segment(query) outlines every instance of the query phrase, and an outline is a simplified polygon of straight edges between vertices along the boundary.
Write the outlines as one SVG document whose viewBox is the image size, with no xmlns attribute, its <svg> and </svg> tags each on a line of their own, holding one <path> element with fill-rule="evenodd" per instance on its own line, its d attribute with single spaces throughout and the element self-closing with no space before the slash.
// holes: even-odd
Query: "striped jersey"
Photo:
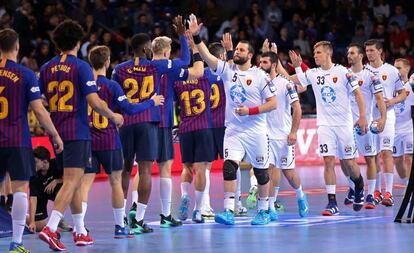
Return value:
<svg viewBox="0 0 414 253">
<path fill-rule="evenodd" d="M 129 103 L 127 98 L 117 82 L 108 79 L 104 76 L 98 76 L 96 82 L 98 89 L 98 94 L 101 99 L 106 102 L 109 108 L 113 111 L 119 110 L 129 115 L 141 112 L 149 108 L 154 105 L 154 101 L 150 99 L 142 103 L 134 104 Z M 89 107 L 88 114 L 89 114 L 90 126 L 92 138 L 92 151 L 104 151 L 117 150 L 122 148 L 119 135 L 115 124 L 107 118 L 98 114 Z"/>
<path fill-rule="evenodd" d="M 41 98 L 41 96 L 36 76 L 34 72 L 27 68 L 13 61 L 3 58 L 0 63 L 0 148 L 7 147 L 32 147 L 30 134 L 27 117 L 28 113 L 28 107 L 30 102 Z"/>
<path fill-rule="evenodd" d="M 51 118 L 63 141 L 86 140 L 91 140 L 89 127 L 87 95 L 97 92 L 97 87 L 93 75 L 92 70 L 88 63 L 72 55 L 61 54 L 55 57 L 41 67 L 40 71 L 39 84 L 42 94 L 44 94 L 48 102 Z"/>
<path fill-rule="evenodd" d="M 208 67 L 205 71 L 205 75 L 208 79 L 211 85 L 211 93 L 210 97 L 211 109 L 211 115 L 213 126 L 213 128 L 220 128 L 224 127 L 225 117 L 226 97 L 224 89 L 224 85 L 222 80 L 220 76 L 213 74 Z"/>
</svg>

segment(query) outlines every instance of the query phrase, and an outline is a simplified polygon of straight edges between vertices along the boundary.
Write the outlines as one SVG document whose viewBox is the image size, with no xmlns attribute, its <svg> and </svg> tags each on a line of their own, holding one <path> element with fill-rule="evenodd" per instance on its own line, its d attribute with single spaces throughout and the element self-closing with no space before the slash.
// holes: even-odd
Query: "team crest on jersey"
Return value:
<svg viewBox="0 0 414 253">
<path fill-rule="evenodd" d="M 385 82 L 387 79 L 387 75 L 385 73 L 383 76 L 382 74 L 382 78 Z"/>
<path fill-rule="evenodd" d="M 332 79 L 335 84 L 338 80 L 338 76 L 337 78 L 336 76 L 332 78 Z"/>
<path fill-rule="evenodd" d="M 252 81 L 253 80 L 249 78 L 246 80 L 246 83 L 249 87 L 251 85 Z"/>
<path fill-rule="evenodd" d="M 364 80 L 359 80 L 358 83 L 359 86 L 362 86 L 364 82 L 362 81 Z"/>
</svg>

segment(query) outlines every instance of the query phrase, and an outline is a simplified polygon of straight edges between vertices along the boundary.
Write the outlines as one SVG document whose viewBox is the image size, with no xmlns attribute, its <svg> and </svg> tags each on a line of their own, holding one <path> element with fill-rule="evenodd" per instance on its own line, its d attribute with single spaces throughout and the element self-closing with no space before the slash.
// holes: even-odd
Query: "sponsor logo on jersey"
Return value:
<svg viewBox="0 0 414 253">
<path fill-rule="evenodd" d="M 413 149 L 413 143 L 407 143 L 406 148 L 409 149 Z"/>
<path fill-rule="evenodd" d="M 352 147 L 348 145 L 347 147 L 346 145 L 344 149 L 345 153 L 351 153 L 352 151 Z"/>
<path fill-rule="evenodd" d="M 90 87 L 92 86 L 95 86 L 96 84 L 96 82 L 94 81 L 88 81 L 87 80 L 86 85 Z"/>
<path fill-rule="evenodd" d="M 389 137 L 385 137 L 383 140 L 383 144 L 386 145 L 390 145 L 391 143 L 391 141 Z"/>
<path fill-rule="evenodd" d="M 256 162 L 261 163 L 265 162 L 264 161 L 264 156 L 262 155 L 258 155 L 260 156 L 256 156 Z"/>
<path fill-rule="evenodd" d="M 365 151 L 370 152 L 372 152 L 372 146 L 368 144 L 366 144 L 365 147 Z"/>
<path fill-rule="evenodd" d="M 321 95 L 324 102 L 329 104 L 335 102 L 336 98 L 336 94 L 333 88 L 332 88 L 328 86 L 323 86 L 321 90 Z"/>
<path fill-rule="evenodd" d="M 247 98 L 246 97 L 246 91 L 243 86 L 239 84 L 234 84 L 230 89 L 230 96 L 233 102 L 240 104 L 245 102 Z"/>
<path fill-rule="evenodd" d="M 281 160 L 281 164 L 283 165 L 287 165 L 287 157 L 282 157 Z"/>
<path fill-rule="evenodd" d="M 29 90 L 33 93 L 35 93 L 40 92 L 40 88 L 38 87 L 33 87 Z"/>
</svg>

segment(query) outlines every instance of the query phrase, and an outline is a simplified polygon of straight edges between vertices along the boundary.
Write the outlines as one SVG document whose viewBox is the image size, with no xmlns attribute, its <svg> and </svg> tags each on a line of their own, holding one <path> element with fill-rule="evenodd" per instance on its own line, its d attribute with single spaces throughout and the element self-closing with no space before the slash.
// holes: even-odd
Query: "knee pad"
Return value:
<svg viewBox="0 0 414 253">
<path fill-rule="evenodd" d="M 229 181 L 236 180 L 237 178 L 237 174 L 238 164 L 231 160 L 225 160 L 223 166 L 223 176 L 225 181 Z"/>
<path fill-rule="evenodd" d="M 255 177 L 257 178 L 257 181 L 259 185 L 264 185 L 269 182 L 270 178 L 269 177 L 268 169 L 261 169 L 253 168 Z"/>
</svg>

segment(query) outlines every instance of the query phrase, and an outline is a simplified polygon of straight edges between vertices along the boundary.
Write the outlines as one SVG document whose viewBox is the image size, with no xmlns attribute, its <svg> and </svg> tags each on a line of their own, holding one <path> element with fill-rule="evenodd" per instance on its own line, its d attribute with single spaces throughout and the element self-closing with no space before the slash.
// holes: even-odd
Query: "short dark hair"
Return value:
<svg viewBox="0 0 414 253">
<path fill-rule="evenodd" d="M 215 43 L 211 43 L 208 47 L 210 53 L 216 57 L 219 58 L 220 54 L 222 54 L 226 53 L 226 51 L 224 47 L 219 43 L 217 42 L 213 42 Z"/>
<path fill-rule="evenodd" d="M 19 36 L 17 32 L 12 29 L 6 28 L 7 29 L 2 29 L 0 32 L 0 50 L 3 52 L 10 52 L 15 49 L 15 46 L 19 39 Z"/>
<path fill-rule="evenodd" d="M 37 146 L 33 151 L 34 157 L 40 160 L 46 160 L 50 162 L 51 156 L 51 155 L 48 149 L 43 146 Z"/>
<path fill-rule="evenodd" d="M 141 51 L 142 51 L 146 43 L 151 42 L 151 39 L 149 35 L 145 33 L 137 33 L 139 34 L 135 34 L 131 39 L 130 45 L 134 53 L 137 54 Z"/>
<path fill-rule="evenodd" d="M 246 40 L 240 40 L 239 43 L 249 44 L 248 45 L 248 52 L 254 54 L 255 52 L 253 47 L 250 41 Z"/>
<path fill-rule="evenodd" d="M 364 43 L 364 45 L 365 47 L 375 45 L 376 49 L 383 49 L 383 42 L 382 44 L 381 40 L 377 39 L 370 39 L 368 40 Z"/>
<path fill-rule="evenodd" d="M 348 47 L 348 48 L 355 47 L 357 48 L 359 54 L 360 54 L 364 55 L 365 51 L 364 53 L 364 49 L 360 44 L 356 43 L 350 43 Z"/>
<path fill-rule="evenodd" d="M 106 60 L 110 57 L 110 50 L 107 46 L 101 45 L 103 46 L 96 46 L 91 49 L 88 56 L 89 61 L 93 69 L 97 70 L 103 68 Z"/>
<path fill-rule="evenodd" d="M 53 30 L 52 39 L 57 48 L 62 51 L 66 51 L 74 49 L 78 43 L 82 40 L 84 36 L 84 32 L 82 28 L 79 24 L 78 22 L 71 20 L 66 20 L 60 24 Z"/>
<path fill-rule="evenodd" d="M 270 58 L 270 62 L 273 63 L 271 64 L 276 63 L 277 65 L 278 61 L 278 56 L 275 52 L 267 51 L 269 52 L 265 52 L 260 56 L 263 57 L 268 57 Z"/>
</svg>

